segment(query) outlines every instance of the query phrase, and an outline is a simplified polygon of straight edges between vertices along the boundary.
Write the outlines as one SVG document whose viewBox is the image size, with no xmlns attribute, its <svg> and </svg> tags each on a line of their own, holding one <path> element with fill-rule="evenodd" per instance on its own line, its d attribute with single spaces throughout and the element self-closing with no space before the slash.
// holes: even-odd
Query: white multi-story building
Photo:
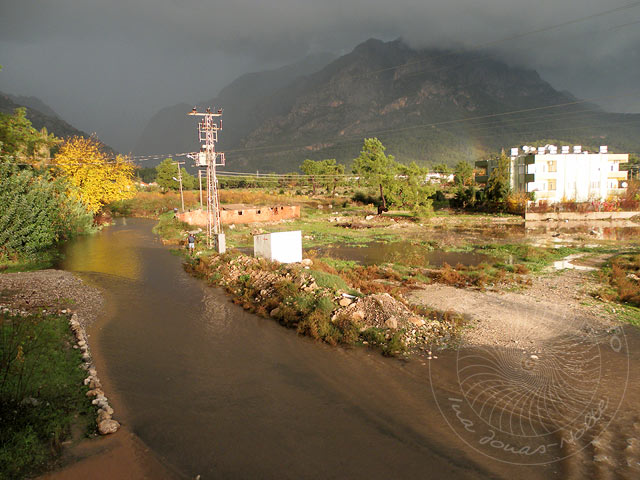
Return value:
<svg viewBox="0 0 640 480">
<path fill-rule="evenodd" d="M 581 146 L 563 146 L 560 151 L 553 144 L 538 148 L 532 147 L 512 148 L 510 158 L 510 177 L 512 190 L 516 192 L 535 192 L 535 199 L 549 202 L 570 201 L 583 202 L 595 200 L 604 200 L 619 196 L 627 189 L 627 172 L 619 169 L 620 163 L 628 162 L 629 154 L 610 154 L 606 146 L 601 146 L 598 153 L 592 153 L 582 150 Z M 497 159 L 476 161 L 476 167 L 486 169 L 486 175 L 475 176 L 478 183 L 486 183 L 492 171 L 497 165 Z"/>
</svg>

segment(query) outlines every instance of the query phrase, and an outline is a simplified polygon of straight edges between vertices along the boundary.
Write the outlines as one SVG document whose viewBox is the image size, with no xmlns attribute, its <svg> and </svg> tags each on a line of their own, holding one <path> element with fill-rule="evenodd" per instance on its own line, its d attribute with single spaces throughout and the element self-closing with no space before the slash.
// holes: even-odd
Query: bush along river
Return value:
<svg viewBox="0 0 640 480">
<path fill-rule="evenodd" d="M 521 344 L 516 347 L 460 348 L 439 352 L 437 362 L 417 356 L 404 360 L 383 357 L 375 350 L 335 347 L 309 339 L 233 304 L 225 292 L 185 273 L 180 256 L 173 255 L 152 232 L 153 220 L 121 219 L 95 236 L 79 238 L 68 246 L 62 267 L 103 290 L 107 309 L 89 331 L 94 360 L 120 420 L 163 460 L 187 478 L 394 478 L 559 478 L 576 477 L 607 478 L 613 473 L 632 478 L 640 466 L 638 436 L 640 428 L 638 368 L 629 368 L 638 361 L 639 337 L 632 327 L 605 331 L 558 331 L 537 354 Z"/>
</svg>

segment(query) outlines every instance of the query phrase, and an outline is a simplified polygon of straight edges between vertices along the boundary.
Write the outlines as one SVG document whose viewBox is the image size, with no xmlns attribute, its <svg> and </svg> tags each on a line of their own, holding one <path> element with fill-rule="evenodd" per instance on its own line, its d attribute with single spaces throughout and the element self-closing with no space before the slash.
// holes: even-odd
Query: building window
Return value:
<svg viewBox="0 0 640 480">
<path fill-rule="evenodd" d="M 548 164 L 548 172 L 557 172 L 557 164 L 555 160 L 553 161 L 549 161 Z"/>
<path fill-rule="evenodd" d="M 554 180 L 549 180 L 548 183 L 548 190 L 551 191 L 555 191 L 556 189 L 556 181 Z"/>
</svg>

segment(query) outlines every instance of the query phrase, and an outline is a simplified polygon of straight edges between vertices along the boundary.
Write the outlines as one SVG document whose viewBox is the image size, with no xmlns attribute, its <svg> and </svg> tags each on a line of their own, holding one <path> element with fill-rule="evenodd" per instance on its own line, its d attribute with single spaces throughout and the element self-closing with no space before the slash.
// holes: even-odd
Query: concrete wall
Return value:
<svg viewBox="0 0 640 480">
<path fill-rule="evenodd" d="M 275 221 L 300 217 L 300 206 L 292 206 L 254 207 L 249 207 L 245 209 L 224 209 L 220 212 L 222 224 L 236 224 L 253 223 Z M 178 219 L 191 225 L 200 226 L 207 226 L 207 215 L 206 210 L 199 209 L 182 213 L 177 215 Z"/>
<path fill-rule="evenodd" d="M 636 212 L 588 212 L 584 213 L 574 212 L 556 212 L 543 213 L 525 212 L 525 222 L 537 221 L 558 220 L 560 221 L 567 220 L 573 221 L 574 220 L 580 221 L 589 220 L 623 220 L 630 219 L 637 216 L 640 217 L 640 212 L 634 211 Z"/>
</svg>

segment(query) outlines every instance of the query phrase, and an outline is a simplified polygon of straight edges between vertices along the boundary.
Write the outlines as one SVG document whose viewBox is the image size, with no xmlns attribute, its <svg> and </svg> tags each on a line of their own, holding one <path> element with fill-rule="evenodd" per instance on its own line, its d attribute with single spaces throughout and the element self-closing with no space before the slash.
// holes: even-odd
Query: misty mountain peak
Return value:
<svg viewBox="0 0 640 480">
<path fill-rule="evenodd" d="M 539 114 L 500 116 L 501 112 L 525 111 L 573 102 L 574 96 L 556 90 L 533 70 L 512 65 L 486 52 L 410 47 L 401 39 L 386 42 L 373 37 L 355 47 L 352 51 L 334 60 L 304 61 L 274 70 L 243 75 L 223 89 L 211 103 L 225 108 L 225 129 L 221 136 L 220 147 L 231 151 L 227 158 L 239 168 L 284 171 L 294 170 L 305 158 L 335 158 L 348 164 L 357 154 L 364 137 L 378 136 L 399 160 L 423 163 L 454 162 L 461 159 L 469 159 L 506 146 L 533 142 L 540 138 L 564 138 L 588 144 L 593 137 L 613 145 L 634 144 L 637 150 L 637 132 L 609 127 L 616 114 L 580 115 L 588 106 L 578 104 L 567 110 L 543 111 Z M 188 138 L 193 149 L 193 127 L 162 129 L 162 119 L 154 119 L 147 130 L 157 135 L 140 138 L 140 153 L 156 153 L 187 148 L 181 137 Z M 569 128 L 563 114 L 568 115 L 575 130 Z M 488 116 L 492 121 L 468 121 Z"/>
</svg>

